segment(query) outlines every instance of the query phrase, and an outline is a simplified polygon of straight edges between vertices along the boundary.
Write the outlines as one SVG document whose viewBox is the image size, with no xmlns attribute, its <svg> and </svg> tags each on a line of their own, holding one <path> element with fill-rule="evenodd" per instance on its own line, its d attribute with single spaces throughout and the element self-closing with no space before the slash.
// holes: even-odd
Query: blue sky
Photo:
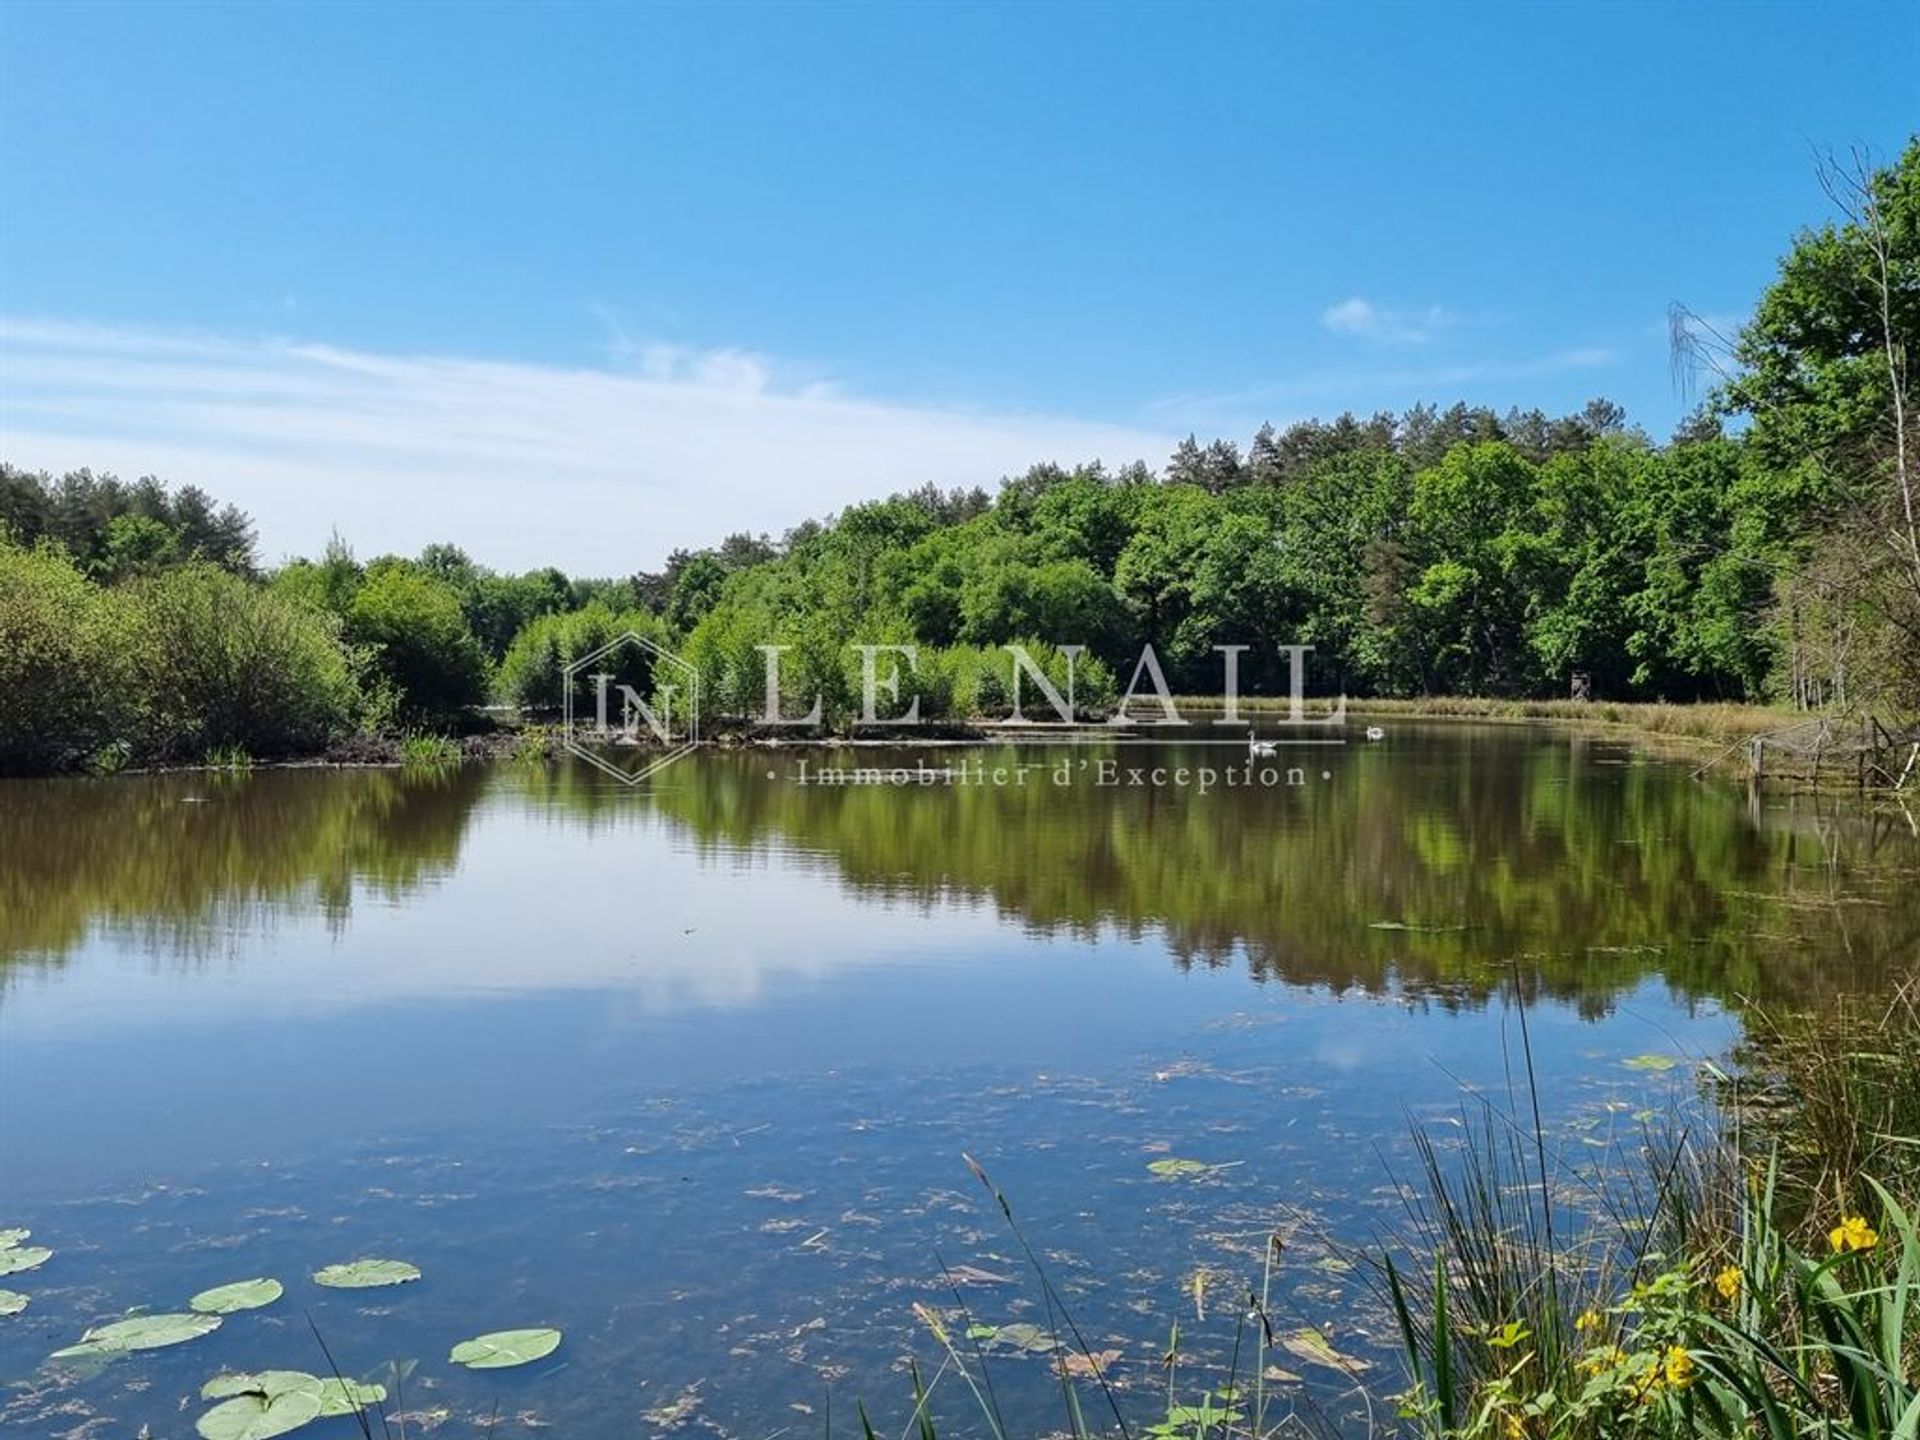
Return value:
<svg viewBox="0 0 1920 1440">
<path fill-rule="evenodd" d="M 992 480 L 1037 458 L 1160 459 L 1189 430 L 1246 439 L 1258 422 L 1456 399 L 1563 410 L 1605 393 L 1662 436 L 1683 408 L 1669 381 L 1662 315 L 1673 298 L 1720 318 L 1745 312 L 1795 229 L 1822 216 L 1811 150 L 1861 143 L 1888 157 L 1920 121 L 1920 22 L 1913 7 L 521 7 L 40 7 L 0 7 L 0 383 L 0 453 L 19 464 L 105 466 L 200 483 L 256 512 L 269 556 L 316 548 L 336 525 L 366 553 L 452 536 L 494 564 L 624 570 L 738 528 L 773 529 L 889 488 Z"/>
</svg>

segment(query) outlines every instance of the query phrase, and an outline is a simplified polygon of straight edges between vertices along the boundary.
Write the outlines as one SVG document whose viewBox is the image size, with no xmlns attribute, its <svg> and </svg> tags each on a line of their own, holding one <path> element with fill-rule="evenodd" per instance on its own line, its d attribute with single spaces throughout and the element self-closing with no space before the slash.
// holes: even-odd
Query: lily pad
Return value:
<svg viewBox="0 0 1920 1440">
<path fill-rule="evenodd" d="M 48 1357 L 50 1362 L 72 1365 L 95 1361 L 104 1362 L 127 1352 L 123 1348 L 92 1341 L 82 1341 L 54 1352 Z M 99 1368 L 89 1365 L 88 1370 Z"/>
<path fill-rule="evenodd" d="M 298 1429 L 323 1415 L 323 1401 L 317 1383 L 312 1386 L 300 1385 L 272 1395 L 245 1393 L 224 1401 L 202 1414 L 196 1423 L 196 1430 L 203 1440 L 268 1440 Z"/>
<path fill-rule="evenodd" d="M 1214 1164 L 1183 1158 L 1165 1158 L 1149 1162 L 1147 1168 L 1154 1175 L 1161 1178 L 1185 1178 L 1206 1176 L 1235 1167 L 1242 1162 L 1229 1162 Z"/>
<path fill-rule="evenodd" d="M 22 1312 L 29 1304 L 29 1297 L 22 1293 L 0 1288 L 0 1317 L 15 1315 Z"/>
<path fill-rule="evenodd" d="M 162 1348 L 195 1339 L 220 1327 L 219 1316 L 193 1313 L 167 1313 L 138 1316 L 88 1330 L 83 1336 L 80 1346 L 68 1347 L 75 1351 L 91 1345 L 109 1351 L 132 1351 Z"/>
<path fill-rule="evenodd" d="M 200 1392 L 203 1399 L 223 1399 L 252 1393 L 268 1398 L 303 1386 L 317 1390 L 321 1383 L 320 1378 L 307 1372 L 287 1370 L 271 1370 L 260 1372 L 231 1372 L 218 1375 L 204 1384 Z"/>
<path fill-rule="evenodd" d="M 10 1246 L 0 1249 L 0 1276 L 25 1272 L 36 1268 L 54 1255 L 52 1248 L 38 1246 Z"/>
<path fill-rule="evenodd" d="M 1675 1056 L 1661 1054 L 1643 1054 L 1626 1059 L 1621 1062 L 1626 1068 L 1648 1072 L 1664 1072 L 1674 1069 L 1680 1062 Z"/>
<path fill-rule="evenodd" d="M 1306 1362 L 1348 1373 L 1363 1372 L 1371 1368 L 1369 1362 L 1345 1355 L 1335 1349 L 1322 1332 L 1309 1327 L 1304 1327 L 1281 1339 L 1281 1344 L 1289 1353 Z"/>
<path fill-rule="evenodd" d="M 1016 1322 L 995 1327 L 993 1335 L 985 1343 L 1010 1347 L 1027 1353 L 1040 1354 L 1050 1353 L 1063 1348 L 1059 1342 L 1040 1326 L 1027 1322 Z"/>
<path fill-rule="evenodd" d="M 193 1296 L 189 1303 L 190 1310 L 206 1314 L 222 1315 L 260 1308 L 277 1301 L 285 1291 L 278 1279 L 257 1278 L 211 1288 Z"/>
<path fill-rule="evenodd" d="M 523 1329 L 489 1333 L 455 1345 L 449 1355 L 450 1362 L 473 1368 L 506 1368 L 536 1361 L 552 1353 L 561 1344 L 562 1332 L 555 1329 Z"/>
<path fill-rule="evenodd" d="M 31 1231 L 24 1228 L 0 1229 L 0 1250 L 10 1249 L 18 1246 L 30 1237 Z"/>
<path fill-rule="evenodd" d="M 330 1378 L 320 1382 L 321 1418 L 354 1414 L 372 1405 L 384 1402 L 387 1397 L 387 1389 L 379 1384 L 357 1382 L 339 1378 Z"/>
<path fill-rule="evenodd" d="M 384 1259 L 365 1259 L 343 1264 L 328 1265 L 311 1276 L 315 1283 L 332 1288 L 365 1288 L 396 1285 L 421 1279 L 421 1271 L 411 1263 Z"/>
</svg>

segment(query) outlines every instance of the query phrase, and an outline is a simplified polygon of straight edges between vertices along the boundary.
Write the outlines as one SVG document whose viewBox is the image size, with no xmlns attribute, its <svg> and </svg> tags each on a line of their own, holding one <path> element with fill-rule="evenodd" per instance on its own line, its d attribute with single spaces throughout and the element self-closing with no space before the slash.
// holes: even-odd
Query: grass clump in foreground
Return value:
<svg viewBox="0 0 1920 1440">
<path fill-rule="evenodd" d="M 1400 1328 L 1412 1383 L 1400 1400 L 1407 1427 L 1428 1440 L 1574 1440 L 1618 1436 L 1830 1437 L 1835 1440 L 1913 1440 L 1920 1435 L 1920 1128 L 1920 975 L 1912 976 L 1882 1008 L 1844 1005 L 1820 1017 L 1752 1016 L 1738 1076 L 1716 1074 L 1717 1127 L 1704 1139 L 1649 1137 L 1626 1172 L 1586 1181 L 1555 1159 L 1535 1110 L 1528 1124 L 1494 1108 L 1456 1166 L 1424 1145 L 1414 1238 L 1421 1269 L 1387 1258 L 1381 1270 Z"/>
</svg>

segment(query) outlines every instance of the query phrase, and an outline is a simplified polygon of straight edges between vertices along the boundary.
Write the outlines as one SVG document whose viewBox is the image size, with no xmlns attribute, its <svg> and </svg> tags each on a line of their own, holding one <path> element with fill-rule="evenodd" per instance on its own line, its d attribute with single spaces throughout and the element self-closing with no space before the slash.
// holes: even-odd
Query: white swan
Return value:
<svg viewBox="0 0 1920 1440">
<path fill-rule="evenodd" d="M 1274 755 L 1277 751 L 1276 742 L 1259 740 L 1250 734 L 1248 743 L 1250 756 L 1267 756 Z"/>
</svg>

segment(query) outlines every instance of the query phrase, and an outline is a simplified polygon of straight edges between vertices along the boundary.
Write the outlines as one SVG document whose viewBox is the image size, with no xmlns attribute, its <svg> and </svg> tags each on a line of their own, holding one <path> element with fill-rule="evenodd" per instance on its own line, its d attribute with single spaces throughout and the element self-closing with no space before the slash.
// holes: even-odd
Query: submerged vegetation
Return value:
<svg viewBox="0 0 1920 1440">
<path fill-rule="evenodd" d="M 1042 464 L 988 492 L 907 492 L 768 539 L 741 534 L 710 550 L 673 552 L 662 572 L 579 580 L 552 569 L 497 575 L 449 544 L 361 563 L 342 541 L 263 575 L 245 516 L 194 491 L 77 472 L 57 479 L 0 466 L 0 629 L 0 772 L 188 759 L 231 744 L 262 758 L 317 750 L 350 732 L 456 728 L 490 697 L 537 715 L 559 708 L 565 668 L 630 630 L 696 665 L 712 713 L 750 720 L 766 710 L 765 646 L 779 646 L 781 712 L 840 729 L 860 721 L 864 645 L 916 645 L 893 700 L 929 721 L 1006 713 L 1013 677 L 1004 645 L 1027 644 L 1051 682 L 1064 689 L 1071 645 L 1077 704 L 1095 714 L 1126 690 L 1148 645 L 1175 691 L 1217 693 L 1223 646 L 1248 646 L 1239 680 L 1250 694 L 1285 686 L 1278 646 L 1312 645 L 1312 687 L 1364 696 L 1566 697 L 1577 676 L 1605 701 L 1743 701 L 1907 717 L 1920 690 L 1920 558 L 1905 348 L 1920 325 L 1920 140 L 1887 169 L 1825 175 L 1841 214 L 1797 238 L 1747 327 L 1726 338 L 1677 313 L 1678 349 L 1714 369 L 1718 388 L 1666 444 L 1655 443 L 1605 400 L 1563 417 L 1458 405 L 1261 429 L 1250 443 L 1183 441 L 1163 467 Z"/>
<path fill-rule="evenodd" d="M 1417 1440 L 1618 1440 L 1622 1437 L 1763 1437 L 1767 1440 L 1904 1440 L 1920 1431 L 1920 1115 L 1913 1078 L 1920 1073 L 1920 971 L 1878 1017 L 1828 1015 L 1817 1035 L 1766 1025 L 1764 1088 L 1790 1087 L 1766 1128 L 1744 1128 L 1738 1094 L 1749 1078 L 1708 1067 L 1730 1099 L 1696 1128 L 1643 1116 L 1639 1134 L 1600 1158 L 1565 1143 L 1542 1117 L 1523 1000 L 1519 1006 L 1523 1080 L 1516 1094 L 1476 1099 L 1460 1139 L 1444 1143 L 1416 1128 L 1419 1173 L 1403 1187 L 1409 1221 L 1380 1249 L 1360 1241 L 1340 1248 L 1368 1269 L 1402 1346 L 1407 1381 L 1395 1392 L 1364 1358 L 1343 1354 L 1317 1330 L 1288 1328 L 1272 1301 L 1274 1277 L 1290 1263 L 1280 1234 L 1269 1237 L 1257 1269 L 1213 1306 L 1230 1336 L 1195 1367 L 1175 1323 L 1161 1360 L 1165 1397 L 1161 1418 L 1132 1429 L 1111 1378 L 1123 1368 L 1120 1349 L 1095 1349 L 1006 1197 L 974 1160 L 965 1160 L 1013 1234 L 1041 1296 L 1045 1325 L 982 1325 L 949 1274 L 953 1306 L 913 1308 L 941 1354 L 932 1382 L 913 1366 L 909 1429 L 984 1431 L 999 1440 L 1042 1433 L 1220 1440 L 1368 1432 Z M 1011 1353 L 1046 1356 L 1059 1384 L 1056 1418 L 1005 1414 L 992 1375 Z M 1279 1361 L 1319 1367 L 1350 1382 L 1363 1420 L 1332 1417 Z M 1908 1077 L 1889 1098 L 1854 1070 L 1864 1045 L 1868 1060 Z M 960 1391 L 973 1423 L 953 1425 L 933 1393 L 942 1380 Z M 1205 1273 L 1193 1282 L 1195 1320 L 1207 1318 Z M 1190 1175 L 1196 1162 L 1163 1161 L 1157 1174 Z"/>
</svg>

